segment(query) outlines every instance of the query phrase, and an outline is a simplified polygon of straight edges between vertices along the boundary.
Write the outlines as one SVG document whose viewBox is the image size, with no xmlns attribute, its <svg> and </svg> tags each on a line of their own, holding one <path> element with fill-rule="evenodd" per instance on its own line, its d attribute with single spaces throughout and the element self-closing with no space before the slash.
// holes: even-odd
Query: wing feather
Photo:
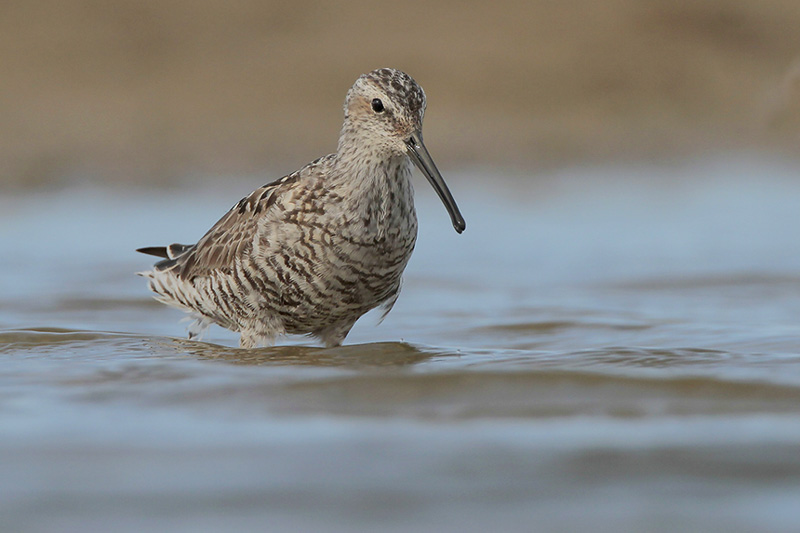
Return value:
<svg viewBox="0 0 800 533">
<path fill-rule="evenodd" d="M 231 272 L 236 265 L 236 258 L 248 253 L 252 248 L 259 221 L 270 209 L 279 197 L 296 185 L 301 176 L 319 176 L 324 174 L 335 159 L 336 154 L 330 154 L 313 161 L 300 170 L 260 187 L 238 202 L 194 245 L 175 244 L 165 247 L 152 247 L 140 249 L 139 251 L 165 258 L 154 265 L 155 269 L 161 271 L 174 270 L 178 277 L 190 280 L 196 277 L 207 275 L 214 271 Z"/>
<path fill-rule="evenodd" d="M 246 253 L 251 249 L 256 232 L 259 218 L 263 216 L 275 202 L 279 195 L 289 188 L 296 181 L 297 175 L 292 174 L 257 189 L 242 199 L 218 221 L 195 245 L 184 248 L 179 255 L 156 264 L 158 270 L 175 269 L 179 278 L 190 279 L 206 275 L 214 271 L 231 272 L 235 265 L 236 258 Z"/>
</svg>

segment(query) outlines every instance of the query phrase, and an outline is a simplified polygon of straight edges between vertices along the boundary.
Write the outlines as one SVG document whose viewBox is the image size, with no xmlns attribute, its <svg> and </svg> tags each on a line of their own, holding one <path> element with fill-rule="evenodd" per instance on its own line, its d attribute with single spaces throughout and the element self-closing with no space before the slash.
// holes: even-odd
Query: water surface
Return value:
<svg viewBox="0 0 800 533">
<path fill-rule="evenodd" d="M 377 312 L 361 319 L 343 347 L 325 350 L 297 337 L 270 349 L 239 351 L 234 334 L 213 327 L 203 342 L 185 341 L 181 314 L 152 300 L 136 271 L 148 268 L 149 258 L 133 253 L 136 246 L 195 241 L 228 207 L 259 183 L 240 180 L 190 191 L 72 189 L 1 197 L 0 201 L 0 531 L 170 530 L 335 531 L 518 531 L 620 530 L 793 531 L 797 525 L 800 475 L 800 167 L 778 161 L 722 158 L 670 166 L 575 168 L 541 176 L 500 176 L 487 172 L 445 172 L 469 225 L 465 234 L 456 236 L 441 205 L 423 181 L 417 181 L 421 235 L 397 306 L 380 326 Z"/>
</svg>

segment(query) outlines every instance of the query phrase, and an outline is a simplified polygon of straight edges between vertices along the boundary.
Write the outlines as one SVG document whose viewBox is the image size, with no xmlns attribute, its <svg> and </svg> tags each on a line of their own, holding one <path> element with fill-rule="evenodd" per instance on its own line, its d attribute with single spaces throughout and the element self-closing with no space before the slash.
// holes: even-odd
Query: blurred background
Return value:
<svg viewBox="0 0 800 533">
<path fill-rule="evenodd" d="M 419 1 L 2 0 L 0 15 L 0 531 L 17 532 L 418 531 L 796 532 L 800 496 L 800 53 L 798 0 Z M 239 351 L 237 334 L 213 326 L 203 342 L 186 341 L 182 313 L 156 302 L 137 273 L 153 264 L 135 248 L 197 240 L 239 197 L 336 149 L 345 93 L 360 74 L 385 65 L 402 69 L 419 81 L 429 95 L 424 138 L 468 222 L 464 234 L 455 234 L 443 206 L 421 176 L 414 175 L 420 232 L 398 303 L 378 327 L 379 312 L 365 315 L 340 349 L 316 349 L 309 338 L 283 339 L 277 347 Z"/>
<path fill-rule="evenodd" d="M 408 71 L 428 92 L 427 138 L 441 167 L 551 168 L 562 164 L 620 160 L 661 160 L 718 151 L 761 150 L 795 153 L 800 129 L 800 48 L 796 39 L 800 10 L 795 0 L 707 0 L 611 0 L 604 2 L 503 1 L 499 3 L 409 0 L 400 4 L 359 1 L 330 2 L 107 0 L 7 1 L 0 8 L 0 187 L 43 187 L 73 181 L 171 183 L 186 177 L 291 171 L 308 161 L 335 149 L 344 95 L 358 74 L 387 65 Z"/>
</svg>

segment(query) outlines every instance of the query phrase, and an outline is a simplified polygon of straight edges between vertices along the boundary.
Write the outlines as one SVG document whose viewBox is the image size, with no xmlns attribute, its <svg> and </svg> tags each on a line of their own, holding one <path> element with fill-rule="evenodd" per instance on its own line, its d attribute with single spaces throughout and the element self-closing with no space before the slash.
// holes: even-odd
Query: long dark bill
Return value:
<svg viewBox="0 0 800 533">
<path fill-rule="evenodd" d="M 466 226 L 465 220 L 461 214 L 454 199 L 423 142 L 421 131 L 415 131 L 406 142 L 409 155 L 414 163 L 426 177 L 438 195 L 448 211 L 454 228 L 460 234 L 465 230 Z"/>
</svg>

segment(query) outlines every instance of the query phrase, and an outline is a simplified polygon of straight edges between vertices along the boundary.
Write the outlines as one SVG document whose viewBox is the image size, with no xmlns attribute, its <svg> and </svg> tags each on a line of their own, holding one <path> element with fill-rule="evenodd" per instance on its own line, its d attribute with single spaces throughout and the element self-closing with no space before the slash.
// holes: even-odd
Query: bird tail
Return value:
<svg viewBox="0 0 800 533">
<path fill-rule="evenodd" d="M 181 255 L 194 245 L 189 245 L 174 243 L 170 245 L 159 247 L 145 247 L 137 249 L 136 251 L 145 254 L 163 258 L 166 259 L 174 259 Z"/>
</svg>

